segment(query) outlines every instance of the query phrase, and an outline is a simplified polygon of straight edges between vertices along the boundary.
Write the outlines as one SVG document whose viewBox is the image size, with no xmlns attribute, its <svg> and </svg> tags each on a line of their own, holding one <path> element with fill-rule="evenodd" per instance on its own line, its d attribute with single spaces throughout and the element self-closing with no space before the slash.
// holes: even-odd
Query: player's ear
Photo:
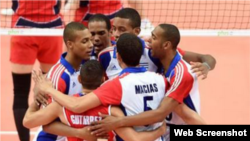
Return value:
<svg viewBox="0 0 250 141">
<path fill-rule="evenodd" d="M 102 78 L 102 83 L 106 81 L 104 80 L 106 80 L 104 74 Z"/>
<path fill-rule="evenodd" d="M 66 47 L 68 47 L 70 49 L 74 48 L 73 47 L 73 42 L 72 42 L 68 40 L 67 42 L 66 40 Z"/>
<path fill-rule="evenodd" d="M 79 83 L 81 83 L 82 85 L 82 80 L 80 75 L 78 75 L 78 79 Z"/>
<path fill-rule="evenodd" d="M 167 49 L 171 48 L 172 45 L 170 41 L 166 41 L 164 42 L 163 43 L 163 49 Z"/>
<path fill-rule="evenodd" d="M 135 34 L 138 36 L 139 35 L 141 31 L 140 27 L 137 27 L 133 29 Z"/>
</svg>

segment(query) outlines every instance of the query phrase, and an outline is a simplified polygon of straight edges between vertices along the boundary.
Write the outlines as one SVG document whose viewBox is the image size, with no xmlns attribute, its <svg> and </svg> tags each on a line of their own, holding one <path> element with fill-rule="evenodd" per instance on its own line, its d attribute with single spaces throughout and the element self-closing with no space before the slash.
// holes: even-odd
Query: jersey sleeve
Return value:
<svg viewBox="0 0 250 141">
<path fill-rule="evenodd" d="M 122 93 L 122 89 L 121 84 L 118 77 L 114 79 L 113 79 L 109 81 L 108 81 L 101 86 L 97 89 L 94 92 L 101 102 L 104 106 L 113 105 L 119 105 L 121 103 Z"/>
<path fill-rule="evenodd" d="M 59 84 L 57 86 L 57 90 L 63 93 L 66 93 L 66 83 L 61 77 L 59 80 Z"/>
<path fill-rule="evenodd" d="M 105 71 L 106 71 L 108 67 L 111 60 L 111 57 L 109 51 L 105 52 L 101 52 L 99 56 L 98 55 L 98 60 L 101 64 Z"/>
<path fill-rule="evenodd" d="M 166 94 L 169 87 L 170 87 L 168 83 L 166 78 L 163 76 L 163 78 L 165 85 L 165 92 Z"/>
<path fill-rule="evenodd" d="M 183 57 L 185 53 L 185 51 L 180 48 L 177 48 L 177 50 Z"/>
<path fill-rule="evenodd" d="M 170 81 L 169 82 L 170 86 L 167 91 L 166 96 L 170 97 L 174 99 L 180 103 L 182 103 L 184 98 L 188 96 L 193 86 L 194 79 L 193 78 L 189 73 L 185 65 L 179 63 L 172 73 L 170 77 Z"/>
<path fill-rule="evenodd" d="M 49 77 L 48 77 L 52 82 L 54 88 L 59 91 L 65 94 L 67 94 L 69 90 L 69 85 L 70 79 L 68 75 L 62 71 L 63 72 L 59 73 L 59 75 L 54 74 Z M 50 97 L 48 101 L 50 103 L 54 100 Z"/>
</svg>

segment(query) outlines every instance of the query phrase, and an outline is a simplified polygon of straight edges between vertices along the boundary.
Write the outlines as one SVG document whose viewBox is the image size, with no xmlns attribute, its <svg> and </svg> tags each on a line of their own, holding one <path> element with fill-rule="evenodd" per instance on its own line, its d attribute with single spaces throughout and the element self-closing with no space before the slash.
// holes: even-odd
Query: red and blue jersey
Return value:
<svg viewBox="0 0 250 141">
<path fill-rule="evenodd" d="M 195 111 L 199 114 L 200 114 L 200 97 L 199 93 L 197 76 L 193 73 L 191 71 L 191 66 L 184 60 L 179 52 L 177 52 L 166 73 L 165 74 L 163 69 L 162 72 L 164 74 L 167 80 L 170 86 L 167 91 L 166 95 L 175 99 L 177 95 L 183 99 L 179 99 L 179 102 L 183 102 L 191 109 Z M 178 125 L 185 124 L 185 123 L 176 113 L 172 112 L 166 119 L 167 126 L 168 125 L 174 124 Z M 170 131 L 167 127 L 167 132 L 165 136 L 165 140 L 169 140 L 169 135 Z"/>
<path fill-rule="evenodd" d="M 62 53 L 61 59 L 52 67 L 48 73 L 47 77 L 52 81 L 54 88 L 61 92 L 65 94 L 72 95 L 78 93 L 80 93 L 82 90 L 82 86 L 79 82 L 78 79 L 79 73 L 80 75 L 80 70 L 75 70 L 71 65 L 65 58 L 67 54 L 68 53 L 64 53 L 63 55 Z M 43 131 L 40 131 L 38 134 L 37 138 L 34 138 L 35 141 L 55 141 L 60 139 L 63 138 L 63 137 L 47 133 Z"/>
<path fill-rule="evenodd" d="M 98 113 L 100 112 L 104 114 L 109 114 L 109 106 L 104 106 L 102 105 L 89 110 L 85 112 L 78 114 L 79 113 L 75 113 L 69 110 L 64 107 L 63 108 L 64 116 L 68 123 L 68 125 L 74 128 L 82 128 L 87 126 L 91 124 L 90 123 L 94 121 L 98 121 L 102 120 L 102 116 L 101 118 Z M 67 137 L 68 141 L 83 141 L 82 139 L 71 137 Z M 109 134 L 110 135 L 107 141 L 113 141 L 114 135 L 111 131 Z M 80 93 L 73 95 L 76 97 L 84 96 L 84 94 Z"/>
<path fill-rule="evenodd" d="M 15 13 L 12 17 L 12 27 L 21 27 L 40 28 L 58 28 L 63 27 L 63 22 L 62 17 L 60 14 L 61 0 L 12 0 L 12 9 L 13 9 Z"/>
</svg>

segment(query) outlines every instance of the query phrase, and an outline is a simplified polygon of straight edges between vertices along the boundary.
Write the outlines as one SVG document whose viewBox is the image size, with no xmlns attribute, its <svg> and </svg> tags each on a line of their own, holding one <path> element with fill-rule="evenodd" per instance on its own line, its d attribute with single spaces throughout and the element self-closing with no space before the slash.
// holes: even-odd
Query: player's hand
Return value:
<svg viewBox="0 0 250 141">
<path fill-rule="evenodd" d="M 91 130 L 91 134 L 98 136 L 98 137 L 107 133 L 119 127 L 119 122 L 121 117 L 116 117 L 108 115 L 106 115 L 99 113 L 99 114 L 103 119 L 104 120 L 93 122 L 92 122 L 90 127 L 89 128 L 90 132 Z"/>
<path fill-rule="evenodd" d="M 160 132 L 162 133 L 162 135 L 166 133 L 167 129 L 167 128 L 166 124 L 165 119 L 162 124 L 159 128 Z"/>
<path fill-rule="evenodd" d="M 76 133 L 76 137 L 79 138 L 90 141 L 96 141 L 97 139 L 98 138 L 94 135 L 91 135 L 90 130 L 89 132 L 87 128 L 89 127 L 83 127 L 85 128 L 81 128 L 77 129 Z"/>
<path fill-rule="evenodd" d="M 41 71 L 36 72 L 36 71 L 33 70 L 32 73 L 32 78 L 35 83 L 35 86 L 33 90 L 35 94 L 39 94 L 37 93 L 43 94 L 43 97 L 48 97 L 45 95 L 49 93 L 46 91 L 50 88 L 54 87 L 53 86 L 51 81 L 47 79 L 45 75 L 43 75 Z"/>
<path fill-rule="evenodd" d="M 48 104 L 49 96 L 46 94 L 40 93 L 36 93 L 38 94 L 34 94 L 34 98 L 38 106 L 38 104 L 40 104 L 46 107 Z"/>
<path fill-rule="evenodd" d="M 209 70 L 209 69 L 205 64 L 198 62 L 190 62 L 192 72 L 195 73 L 196 73 L 197 77 L 201 77 L 203 81 L 205 78 L 206 80 Z"/>
</svg>

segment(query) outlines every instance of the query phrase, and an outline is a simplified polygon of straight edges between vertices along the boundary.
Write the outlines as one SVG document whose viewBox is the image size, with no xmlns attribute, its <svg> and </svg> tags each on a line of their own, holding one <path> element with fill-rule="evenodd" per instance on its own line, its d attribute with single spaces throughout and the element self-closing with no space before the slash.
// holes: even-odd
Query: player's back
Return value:
<svg viewBox="0 0 250 141">
<path fill-rule="evenodd" d="M 128 67 L 123 69 L 119 76 L 111 80 L 106 81 L 102 86 L 92 92 L 99 98 L 102 105 L 119 105 L 122 110 L 125 116 L 129 116 L 138 114 L 146 111 L 151 110 L 157 109 L 160 103 L 165 96 L 166 89 L 168 88 L 168 84 L 164 76 L 161 75 L 154 72 L 150 72 L 145 69 L 147 68 L 141 67 Z M 137 131 L 150 131 L 155 129 L 159 127 L 163 123 L 161 122 L 153 124 L 144 126 L 139 126 L 133 127 Z M 160 136 L 159 141 L 162 140 Z"/>
<path fill-rule="evenodd" d="M 75 113 L 69 110 L 64 107 L 63 108 L 64 116 L 66 120 L 68 125 L 74 128 L 82 128 L 87 126 L 90 125 L 91 122 L 98 121 L 102 120 L 102 116 L 101 118 L 98 113 L 109 114 L 109 110 L 108 112 L 109 107 L 107 106 L 99 106 L 79 114 L 77 113 Z M 83 141 L 82 139 L 71 137 L 67 137 L 68 141 Z M 108 141 L 113 141 L 114 134 L 111 132 L 108 134 L 110 135 Z M 84 95 L 80 93 L 73 96 L 77 97 L 84 96 Z"/>
<path fill-rule="evenodd" d="M 123 111 L 126 116 L 134 115 L 150 110 L 158 109 L 157 108 L 164 97 L 165 95 L 165 91 L 167 87 L 167 84 L 165 79 L 162 75 L 147 71 L 148 72 L 142 73 L 126 73 L 120 76 L 119 79 L 122 89 L 122 93 L 121 106 Z M 161 121 L 160 123 L 156 123 L 151 125 L 145 126 L 137 126 L 133 128 L 138 131 L 147 131 L 152 130 L 157 128 L 161 125 Z"/>
</svg>

